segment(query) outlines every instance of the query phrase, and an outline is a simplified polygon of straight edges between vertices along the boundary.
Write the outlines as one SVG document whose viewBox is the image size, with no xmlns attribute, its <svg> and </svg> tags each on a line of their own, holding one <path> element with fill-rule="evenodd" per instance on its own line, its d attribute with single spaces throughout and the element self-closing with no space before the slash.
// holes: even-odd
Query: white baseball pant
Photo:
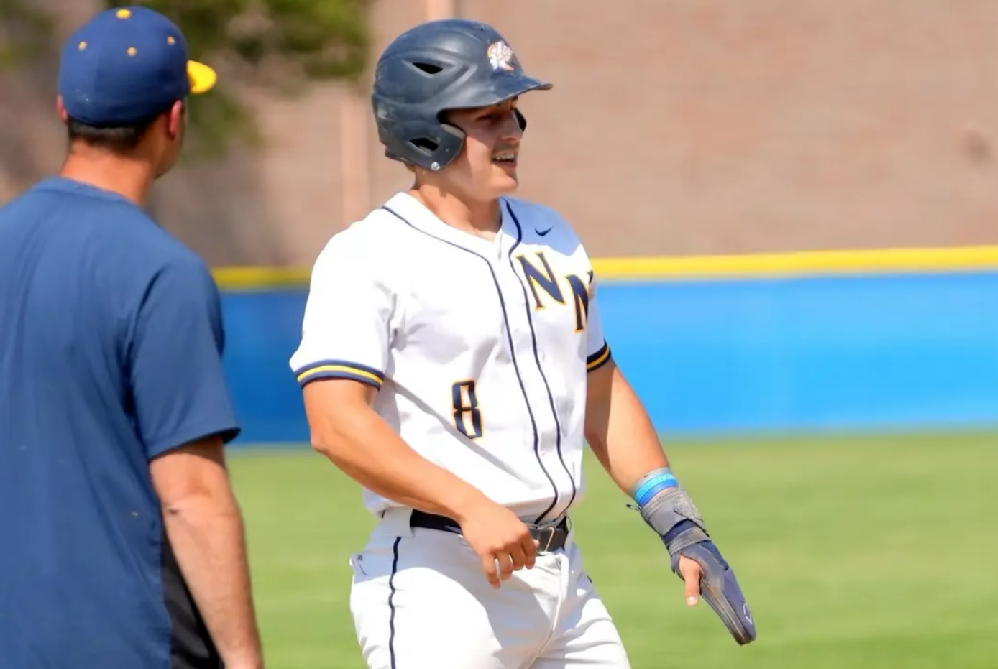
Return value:
<svg viewBox="0 0 998 669">
<path fill-rule="evenodd" d="M 583 568 L 581 554 L 571 535 L 563 550 L 538 555 L 534 568 L 517 571 L 495 591 L 482 573 L 480 560 L 459 535 L 438 530 L 409 527 L 409 509 L 393 509 L 377 524 L 364 550 L 350 559 L 353 572 L 350 606 L 362 654 L 368 669 L 630 669 L 628 660 L 616 627 Z"/>
</svg>

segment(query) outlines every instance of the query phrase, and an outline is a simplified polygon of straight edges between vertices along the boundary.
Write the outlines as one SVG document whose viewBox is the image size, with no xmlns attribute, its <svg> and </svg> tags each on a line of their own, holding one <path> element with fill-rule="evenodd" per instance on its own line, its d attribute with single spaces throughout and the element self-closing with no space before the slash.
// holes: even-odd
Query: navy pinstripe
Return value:
<svg viewBox="0 0 998 669">
<path fill-rule="evenodd" d="M 402 537 L 397 537 L 393 545 L 393 556 L 392 569 L 388 583 L 390 593 L 388 600 L 388 605 L 390 610 L 389 623 L 389 639 L 388 643 L 390 658 L 390 665 L 391 669 L 396 669 L 396 658 L 394 645 L 395 637 L 395 618 L 396 610 L 394 604 L 394 597 L 396 592 L 394 582 L 398 567 L 399 553 L 399 546 Z"/>
<path fill-rule="evenodd" d="M 572 491 L 567 509 L 573 503 L 577 493 L 576 484 L 564 460 L 561 447 L 561 430 L 560 421 L 555 402 L 550 386 L 540 361 L 536 333 L 534 328 L 529 300 L 526 287 L 521 279 L 521 287 L 523 292 L 527 317 L 532 339 L 534 358 L 539 372 L 542 378 L 549 401 L 556 427 L 556 449 L 559 460 L 571 483 Z M 517 229 L 517 240 L 510 249 L 508 260 L 515 273 L 512 255 L 522 239 L 522 229 L 518 219 L 508 201 L 504 201 L 507 210 Z M 553 509 L 557 502 L 557 496 L 547 510 L 536 520 L 537 524 Z"/>
</svg>

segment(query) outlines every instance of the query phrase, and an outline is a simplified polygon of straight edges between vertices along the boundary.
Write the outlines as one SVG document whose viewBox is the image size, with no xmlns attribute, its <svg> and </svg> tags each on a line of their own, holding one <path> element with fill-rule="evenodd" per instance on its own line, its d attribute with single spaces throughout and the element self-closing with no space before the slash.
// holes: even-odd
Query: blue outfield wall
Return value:
<svg viewBox="0 0 998 669">
<path fill-rule="evenodd" d="M 656 426 L 664 434 L 693 438 L 781 432 L 793 433 L 998 427 L 998 271 L 818 278 L 601 282 L 599 304 L 607 337 L 617 361 L 646 404 Z M 306 294 L 302 287 L 258 291 L 222 291 L 227 341 L 225 364 L 244 432 L 236 443 L 299 443 L 309 441 L 300 392 L 287 363 L 297 344 Z"/>
</svg>

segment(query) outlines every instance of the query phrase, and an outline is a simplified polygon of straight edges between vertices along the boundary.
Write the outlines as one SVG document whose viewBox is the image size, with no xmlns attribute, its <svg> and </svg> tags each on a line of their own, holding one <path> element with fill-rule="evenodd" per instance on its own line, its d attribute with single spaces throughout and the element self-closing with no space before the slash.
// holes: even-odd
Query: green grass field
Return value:
<svg viewBox="0 0 998 669">
<path fill-rule="evenodd" d="M 619 627 L 635 669 L 996 669 L 998 658 L 998 435 L 788 440 L 668 446 L 674 467 L 692 494 L 720 546 L 736 570 L 758 623 L 759 639 L 749 647 L 737 647 L 707 605 L 686 609 L 680 581 L 668 571 L 665 550 L 592 459 L 587 464 L 588 494 L 573 518 L 588 568 Z M 347 557 L 363 544 L 374 521 L 361 507 L 358 487 L 319 456 L 307 450 L 233 452 L 229 459 L 248 527 L 255 592 L 269 665 L 273 669 L 362 669 L 347 606 L 350 578 Z"/>
</svg>

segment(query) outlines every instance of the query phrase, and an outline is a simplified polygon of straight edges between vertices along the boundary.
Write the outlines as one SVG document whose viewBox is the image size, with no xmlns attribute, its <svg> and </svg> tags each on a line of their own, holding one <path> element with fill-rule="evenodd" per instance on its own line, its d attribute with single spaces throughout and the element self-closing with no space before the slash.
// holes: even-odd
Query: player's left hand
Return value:
<svg viewBox="0 0 998 669">
<path fill-rule="evenodd" d="M 703 573 L 702 569 L 698 563 L 690 558 L 684 556 L 680 556 L 677 563 L 678 573 L 685 583 L 685 595 L 687 606 L 695 606 L 699 600 L 701 579 Z"/>
<path fill-rule="evenodd" d="M 670 549 L 672 571 L 685 581 L 685 593 L 687 606 L 695 606 L 701 594 L 739 645 L 749 644 L 756 639 L 756 628 L 746 600 L 733 571 L 713 542 L 708 538 L 678 549 L 674 554 Z"/>
<path fill-rule="evenodd" d="M 685 490 L 680 487 L 673 487 L 658 493 L 640 509 L 643 518 L 660 536 L 670 555 L 671 570 L 685 582 L 684 594 L 688 605 L 694 607 L 701 595 L 718 616 L 738 644 L 743 645 L 756 640 L 756 627 L 746 600 L 733 571 L 706 531 L 703 521 Z"/>
</svg>

